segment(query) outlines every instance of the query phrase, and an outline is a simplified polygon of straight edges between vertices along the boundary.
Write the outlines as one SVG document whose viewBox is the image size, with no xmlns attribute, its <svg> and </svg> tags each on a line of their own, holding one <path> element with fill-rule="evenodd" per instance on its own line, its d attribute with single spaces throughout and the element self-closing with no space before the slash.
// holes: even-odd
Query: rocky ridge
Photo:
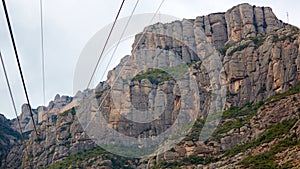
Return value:
<svg viewBox="0 0 300 169">
<path fill-rule="evenodd" d="M 94 106 L 98 106 L 103 100 L 107 122 L 120 132 L 126 133 L 130 128 L 137 128 L 141 131 L 130 133 L 134 137 L 147 137 L 158 134 L 174 123 L 177 110 L 179 105 L 183 105 L 190 102 L 181 99 L 184 93 L 178 91 L 175 77 L 161 78 L 159 68 L 179 66 L 182 62 L 188 64 L 184 71 L 188 70 L 191 79 L 195 80 L 199 89 L 200 102 L 202 103 L 200 109 L 204 112 L 198 117 L 204 119 L 209 107 L 212 85 L 208 75 L 205 66 L 205 58 L 209 58 L 209 53 L 217 54 L 224 67 L 223 73 L 227 90 L 226 108 L 238 106 L 237 115 L 222 120 L 219 129 L 229 124 L 234 124 L 241 119 L 237 126 L 231 127 L 229 131 L 216 133 L 209 141 L 204 143 L 193 139 L 186 139 L 173 149 L 151 160 L 145 159 L 140 165 L 140 169 L 147 166 L 158 167 L 170 166 L 182 162 L 185 166 L 214 168 L 239 166 L 240 162 L 250 156 L 261 154 L 268 151 L 281 140 L 289 137 L 300 122 L 295 123 L 287 133 L 281 134 L 282 138 L 275 138 L 264 145 L 257 145 L 255 149 L 249 149 L 245 152 L 217 160 L 224 152 L 229 151 L 239 145 L 246 144 L 263 136 L 267 129 L 286 120 L 298 119 L 297 111 L 299 106 L 297 94 L 274 102 L 259 104 L 263 101 L 277 94 L 288 90 L 299 82 L 300 50 L 299 45 L 300 41 L 298 28 L 288 25 L 277 19 L 271 9 L 267 7 L 258 7 L 247 4 L 242 4 L 232 8 L 224 13 L 220 13 L 164 24 L 158 23 L 145 28 L 145 37 L 140 34 L 136 35 L 134 46 L 138 46 L 132 52 L 132 56 L 125 57 L 115 69 L 109 72 L 107 81 L 99 84 L 92 95 L 84 96 L 89 101 L 97 101 L 86 110 L 92 114 L 97 112 Z M 63 160 L 82 151 L 95 148 L 95 144 L 82 129 L 75 115 L 77 113 L 71 106 L 66 109 L 62 109 L 73 100 L 57 98 L 46 108 L 41 108 L 52 113 L 41 121 L 38 129 L 45 132 L 39 138 L 32 134 L 26 144 L 28 149 L 13 147 L 4 161 L 9 168 L 17 168 L 21 166 L 20 160 L 29 168 L 34 166 L 45 167 Z M 112 102 L 112 97 L 104 98 L 104 94 L 112 96 L 109 89 L 124 98 L 131 98 L 135 100 L 122 100 L 121 108 L 126 108 L 133 106 L 139 110 L 145 110 L 149 108 L 140 102 L 156 105 L 164 101 L 157 91 L 163 91 L 167 93 L 168 103 L 165 110 L 168 114 L 161 121 L 139 126 L 135 125 L 127 126 Z M 89 163 L 85 162 L 85 167 L 97 168 L 103 166 L 113 168 L 110 162 L 102 158 Z M 296 160 L 293 155 L 297 147 L 291 147 L 290 152 L 276 152 L 279 157 L 284 153 L 292 160 Z M 195 164 L 185 163 L 185 159 L 196 160 Z M 30 124 L 25 122 L 24 129 L 30 129 Z M 152 98 L 147 97 L 153 89 L 155 91 Z M 208 48 L 207 43 L 212 43 L 215 48 Z M 111 87 L 114 82 L 119 80 L 123 81 Z M 291 108 L 287 107 L 285 103 L 293 103 Z M 279 110 L 284 110 L 282 114 L 278 114 Z M 253 106 L 244 107 L 247 103 Z M 277 163 L 288 163 L 282 160 Z M 194 130 L 196 134 L 202 130 Z M 113 101 L 118 103 L 118 99 Z M 205 164 L 201 160 L 206 160 Z"/>
</svg>

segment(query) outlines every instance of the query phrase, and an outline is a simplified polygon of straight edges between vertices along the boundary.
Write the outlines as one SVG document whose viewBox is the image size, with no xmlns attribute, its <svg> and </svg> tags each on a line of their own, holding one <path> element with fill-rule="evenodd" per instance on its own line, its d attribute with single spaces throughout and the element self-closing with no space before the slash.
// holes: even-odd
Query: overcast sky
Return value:
<svg viewBox="0 0 300 169">
<path fill-rule="evenodd" d="M 46 71 L 46 106 L 50 100 L 52 100 L 57 93 L 61 95 L 73 95 L 73 79 L 75 66 L 80 53 L 85 45 L 92 36 L 103 27 L 112 22 L 121 3 L 121 0 L 49 0 L 47 1 L 43 0 L 44 20 L 44 27 Z M 7 0 L 7 6 L 9 11 L 22 66 L 32 106 L 36 107 L 43 104 L 41 62 L 40 27 L 39 0 Z M 299 0 L 292 0 L 286 1 L 280 0 L 266 1 L 256 0 L 250 1 L 230 0 L 226 1 L 188 0 L 166 0 L 160 10 L 160 14 L 166 14 L 181 18 L 191 18 L 216 12 L 224 12 L 235 5 L 246 2 L 258 6 L 268 6 L 272 8 L 277 17 L 287 23 L 287 11 L 289 14 L 289 23 L 300 27 L 300 4 Z M 1 4 L 0 11 L 0 49 L 4 58 L 15 98 L 19 114 L 21 111 L 21 106 L 25 101 L 20 79 L 7 28 L 2 6 Z M 3 74 L 2 67 L 0 67 L 0 112 L 9 118 L 15 118 L 8 91 Z M 141 0 L 136 10 L 135 14 L 150 13 L 154 13 L 162 0 Z M 129 16 L 136 0 L 127 0 L 120 15 L 120 18 Z M 120 55 L 129 54 L 130 45 L 128 49 L 118 53 Z"/>
</svg>

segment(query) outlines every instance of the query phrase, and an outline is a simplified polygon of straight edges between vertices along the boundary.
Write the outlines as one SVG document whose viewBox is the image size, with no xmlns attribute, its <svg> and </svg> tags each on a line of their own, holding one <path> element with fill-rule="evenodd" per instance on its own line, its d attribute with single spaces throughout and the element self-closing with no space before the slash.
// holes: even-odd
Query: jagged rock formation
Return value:
<svg viewBox="0 0 300 169">
<path fill-rule="evenodd" d="M 48 107 L 41 106 L 36 109 L 32 109 L 33 117 L 34 120 L 36 124 L 40 123 L 42 121 L 47 119 L 47 117 L 48 115 L 50 119 L 50 116 L 57 115 L 63 107 L 70 103 L 73 99 L 72 97 L 66 96 L 61 96 L 57 94 L 54 99 L 53 101 L 50 101 Z M 28 104 L 23 104 L 22 107 L 21 116 L 20 114 L 19 118 L 23 132 L 25 133 L 29 133 L 34 130 L 33 122 L 32 121 Z M 13 119 L 12 122 L 12 126 L 15 130 L 19 130 L 19 127 L 16 119 Z"/>
<path fill-rule="evenodd" d="M 140 49 L 146 49 L 161 48 L 169 51 L 163 59 L 156 61 L 162 65 L 160 67 L 172 65 L 171 59 L 172 55 L 170 51 L 175 53 L 179 53 L 185 63 L 190 63 L 198 58 L 202 58 L 201 50 L 201 46 L 203 42 L 200 32 L 204 32 L 208 38 L 222 54 L 221 58 L 225 71 L 229 94 L 228 105 L 242 105 L 249 102 L 258 102 L 267 98 L 273 95 L 277 92 L 284 92 L 299 81 L 299 29 L 278 20 L 270 8 L 262 7 L 255 7 L 248 4 L 241 4 L 229 10 L 225 13 L 210 14 L 209 16 L 198 17 L 194 20 L 183 20 L 182 22 L 176 21 L 169 24 L 156 24 L 145 28 L 145 32 L 151 32 L 137 44 L 141 35 L 137 35 L 135 39 L 135 45 L 138 45 L 131 58 L 130 65 L 137 65 L 134 70 L 146 69 L 146 67 L 158 66 L 149 64 L 149 58 L 153 58 L 153 51 L 145 51 Z M 199 77 L 204 77 L 205 65 L 204 69 L 195 71 L 198 81 L 205 82 L 211 80 Z M 199 86 L 208 86 L 212 84 L 206 83 Z"/>
<path fill-rule="evenodd" d="M 105 113 L 107 122 L 120 132 L 131 131 L 133 127 L 139 130 L 137 134 L 147 136 L 151 133 L 155 135 L 166 129 L 153 124 L 139 126 L 131 124 L 132 128 L 127 126 L 127 122 L 122 119 L 122 115 L 134 112 L 135 109 L 142 110 L 144 106 L 148 110 L 155 99 L 159 103 L 163 103 L 163 99 L 157 99 L 158 94 L 154 93 L 152 99 L 150 91 L 154 89 L 152 85 L 158 83 L 151 77 L 147 77 L 149 73 L 156 77 L 154 69 L 164 69 L 168 67 L 177 67 L 184 63 L 190 66 L 186 69 L 189 74 L 187 92 L 195 92 L 190 89 L 191 81 L 195 80 L 198 85 L 201 107 L 200 117 L 205 117 L 209 109 L 211 92 L 214 85 L 212 81 L 216 80 L 208 73 L 221 70 L 218 66 L 208 69 L 206 65 L 213 61 L 209 59 L 213 54 L 220 59 L 224 67 L 224 72 L 219 72 L 225 76 L 226 86 L 228 90 L 227 97 L 227 106 L 241 106 L 247 103 L 257 103 L 279 92 L 284 92 L 299 82 L 299 73 L 300 67 L 299 56 L 299 29 L 292 26 L 285 24 L 276 18 L 270 8 L 254 7 L 247 4 L 241 4 L 229 10 L 225 13 L 219 13 L 190 20 L 177 21 L 166 24 L 158 23 L 145 28 L 144 33 L 136 35 L 132 55 L 124 57 L 119 65 L 109 73 L 106 84 L 112 91 L 98 90 L 96 92 L 107 95 L 106 100 L 100 96 L 100 102 L 104 102 L 106 109 Z M 173 124 L 176 116 L 174 108 L 178 101 L 176 97 L 181 98 L 181 94 L 175 92 L 176 85 L 169 85 L 168 90 L 173 91 L 174 95 L 168 95 L 169 106 L 167 110 L 170 114 L 157 124 L 164 124 L 167 128 Z M 180 99 L 181 106 L 193 103 L 188 111 L 195 109 L 195 101 L 190 99 L 184 101 Z M 173 78 L 158 82 L 163 86 L 174 80 L 177 83 L 182 80 Z M 93 107 L 88 110 L 96 114 L 97 108 Z M 215 44 L 215 49 L 209 47 L 208 42 Z M 217 54 L 216 50 L 221 51 L 221 56 Z M 149 132 L 144 134 L 141 130 Z M 221 84 L 216 84 L 218 89 Z M 160 107 L 158 103 L 155 107 Z"/>
<path fill-rule="evenodd" d="M 34 128 L 33 124 L 31 119 L 30 112 L 28 104 L 23 104 L 22 107 L 21 112 L 21 116 L 20 114 L 19 118 L 23 132 L 26 133 L 31 132 Z M 12 126 L 15 130 L 19 131 L 19 127 L 18 123 L 16 119 L 13 119 L 12 122 L 13 123 Z M 32 109 L 33 117 L 35 121 L 36 123 L 37 121 L 38 113 L 37 109 Z"/>
<path fill-rule="evenodd" d="M 156 159 L 152 159 L 149 166 L 160 168 L 167 166 L 189 168 L 197 167 L 198 168 L 241 168 L 278 168 L 286 166 L 289 168 L 298 168 L 300 160 L 297 150 L 299 149 L 300 122 L 299 109 L 300 89 L 298 84 L 297 89 L 293 89 L 286 93 L 266 100 L 262 103 L 254 105 L 248 105 L 238 108 L 236 107 L 226 112 L 220 126 L 208 141 L 204 144 L 198 141 L 186 140 L 172 150 L 163 154 Z M 283 156 L 285 153 L 286 157 Z"/>
<path fill-rule="evenodd" d="M 225 13 L 217 13 L 206 16 L 197 17 L 194 21 L 197 27 L 200 27 L 211 40 L 215 44 L 216 48 L 220 48 L 224 47 L 226 43 L 230 43 L 239 41 L 243 39 L 258 36 L 265 35 L 277 29 L 282 28 L 286 26 L 283 22 L 277 19 L 271 8 L 267 7 L 260 7 L 252 6 L 248 4 L 241 4 L 230 9 Z"/>
<path fill-rule="evenodd" d="M 299 91 L 287 94 L 272 101 L 267 99 L 279 93 L 283 93 L 300 82 L 300 34 L 297 28 L 279 21 L 270 8 L 252 6 L 248 4 L 242 4 L 232 8 L 224 13 L 220 13 L 164 24 L 159 23 L 146 27 L 143 33 L 136 35 L 131 56 L 124 57 L 118 66 L 109 72 L 108 79 L 98 85 L 94 91 L 79 92 L 74 98 L 56 96 L 53 102 L 47 107 L 38 108 L 39 112 L 45 112 L 39 118 L 39 130 L 44 132 L 38 137 L 32 133 L 26 143 L 26 147 L 13 147 L 6 158 L 5 165 L 9 168 L 20 168 L 23 163 L 27 168 L 34 167 L 44 167 L 63 160 L 81 151 L 96 148 L 93 139 L 98 137 L 97 133 L 91 135 L 83 130 L 87 125 L 80 120 L 84 117 L 86 122 L 95 122 L 89 127 L 100 133 L 109 135 L 110 133 L 93 125 L 98 123 L 97 111 L 101 110 L 106 121 L 111 128 L 128 136 L 139 139 L 153 137 L 168 129 L 178 118 L 179 109 L 184 109 L 187 113 L 186 119 L 192 118 L 195 109 L 200 110 L 196 126 L 186 138 L 171 150 L 152 159 L 142 159 L 139 168 L 150 166 L 160 168 L 181 164 L 188 167 L 209 168 L 247 166 L 249 162 L 254 161 L 250 157 L 268 152 L 277 159 L 276 163 L 285 164 L 292 160 L 299 164 L 296 154 L 299 146 L 292 140 L 293 146 L 284 149 L 280 152 L 274 151 L 272 147 L 281 144 L 280 140 L 288 139 L 294 139 L 294 132 L 299 138 Z M 210 109 L 218 111 L 217 107 L 222 105 L 209 106 L 213 101 L 213 88 L 221 88 L 225 85 L 227 92 L 226 111 L 220 125 L 213 135 L 205 142 L 198 141 L 203 121 Z M 79 153 L 80 158 L 76 159 L 76 166 L 96 168 L 101 167 L 114 168 L 111 162 L 97 153 L 94 157 L 82 158 Z M 27 131 L 32 130 L 32 126 L 27 119 L 25 107 L 21 116 L 23 127 Z M 280 124 L 286 125 L 287 131 L 283 133 L 278 132 L 274 135 L 269 136 L 267 132 L 275 130 Z M 133 123 L 125 118 L 136 112 L 146 113 L 134 118 L 142 123 Z M 154 121 L 144 123 L 147 115 L 153 116 Z M 221 79 L 211 77 L 213 71 L 220 74 Z M 214 59 L 219 60 L 218 64 L 207 65 L 214 63 Z M 239 147 L 251 143 L 252 147 Z M 125 166 L 139 167 L 132 163 Z M 276 158 L 286 155 L 287 159 Z M 193 81 L 198 89 L 194 90 Z M 217 82 L 224 80 L 224 85 Z M 38 111 L 34 111 L 36 119 Z M 180 91 L 180 84 L 184 90 Z M 221 63 L 224 68 L 218 67 Z M 212 55 L 216 58 L 210 59 Z"/>
<path fill-rule="evenodd" d="M 28 140 L 26 140 L 26 146 L 18 146 L 11 150 L 6 159 L 6 168 L 17 168 L 25 166 L 26 168 L 30 168 L 45 167 L 53 163 L 60 161 L 65 158 L 76 153 L 96 147 L 94 143 L 83 131 L 82 127 L 75 115 L 75 109 L 70 109 L 63 113 L 58 115 L 56 121 L 44 122 L 39 126 L 40 135 L 38 136 L 33 132 Z"/>
<path fill-rule="evenodd" d="M 1 166 L 5 167 L 5 163 L 2 162 L 3 159 L 5 159 L 12 146 L 20 144 L 21 138 L 22 138 L 20 134 L 16 131 L 12 128 L 11 127 L 12 121 L 9 120 L 4 117 L 4 115 L 0 114 L 0 166 Z"/>
<path fill-rule="evenodd" d="M 249 102 L 258 102 L 264 99 L 268 98 L 276 93 L 283 92 L 295 85 L 299 82 L 299 30 L 295 28 L 284 28 L 273 32 L 265 36 L 244 40 L 228 48 L 224 60 L 224 66 L 227 73 L 227 81 L 229 84 L 229 91 L 232 97 L 229 97 L 228 101 L 235 105 L 242 105 Z"/>
</svg>

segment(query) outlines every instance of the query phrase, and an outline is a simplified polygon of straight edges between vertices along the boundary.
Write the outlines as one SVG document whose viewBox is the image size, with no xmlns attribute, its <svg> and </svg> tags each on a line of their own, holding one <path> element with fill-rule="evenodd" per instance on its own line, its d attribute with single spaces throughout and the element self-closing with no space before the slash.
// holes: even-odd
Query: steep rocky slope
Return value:
<svg viewBox="0 0 300 169">
<path fill-rule="evenodd" d="M 11 147 L 15 145 L 20 145 L 21 141 L 21 137 L 22 138 L 18 131 L 16 131 L 12 128 L 11 127 L 12 122 L 4 117 L 4 115 L 0 114 L 0 166 L 5 166 L 5 163 L 2 163 L 2 160 L 5 159 L 10 150 Z"/>
<path fill-rule="evenodd" d="M 47 107 L 41 107 L 36 111 L 43 112 L 39 119 L 38 129 L 42 131 L 40 137 L 32 133 L 24 146 L 16 146 L 12 148 L 4 161 L 7 168 L 19 168 L 23 166 L 30 168 L 42 167 L 65 168 L 69 166 L 83 168 L 144 168 L 148 167 L 161 168 L 186 167 L 211 168 L 250 167 L 254 164 L 259 165 L 261 159 L 263 167 L 273 168 L 284 165 L 297 168 L 299 161 L 297 154 L 299 147 L 299 107 L 300 101 L 299 88 L 300 54 L 300 34 L 298 28 L 284 23 L 276 18 L 271 8 L 252 6 L 248 4 L 241 4 L 230 9 L 224 13 L 220 13 L 164 24 L 159 23 L 146 27 L 143 33 L 136 35 L 131 56 L 127 56 L 122 59 L 119 65 L 110 72 L 106 81 L 99 84 L 95 90 L 82 92 L 73 98 L 57 96 Z M 188 124 L 190 119 L 198 119 L 187 136 L 172 149 L 160 155 L 140 160 L 120 157 L 106 152 L 95 144 L 104 140 L 110 143 L 115 141 L 107 140 L 111 133 L 104 128 L 104 124 L 125 135 L 139 140 L 157 136 L 172 127 L 177 119 L 185 119 Z M 211 112 L 222 111 L 222 107 L 226 109 L 218 127 L 209 139 L 204 142 L 198 140 L 206 117 Z M 223 97 L 214 99 L 214 88 L 224 92 L 223 86 L 228 93 Z M 126 118 L 137 112 L 141 113 L 134 118 L 140 123 L 134 123 Z M 23 119 L 24 129 L 30 131 L 30 122 Z M 103 113 L 104 123 L 100 123 L 97 115 L 99 110 Z M 156 120 L 145 123 L 147 114 Z M 134 146 L 140 147 L 148 144 L 137 144 L 133 142 Z M 179 124 L 172 132 L 184 127 Z M 180 116 L 181 109 L 186 112 L 185 116 Z M 195 110 L 202 110 L 195 117 Z M 92 131 L 83 130 L 89 127 Z"/>
<path fill-rule="evenodd" d="M 300 112 L 299 110 L 300 104 L 299 100 L 300 96 L 300 85 L 297 86 L 282 94 L 278 94 L 258 104 L 248 104 L 241 107 L 234 107 L 224 112 L 221 123 L 210 139 L 204 143 L 191 139 L 194 138 L 190 136 L 173 150 L 168 152 L 152 161 L 151 166 L 155 168 L 164 168 L 168 167 L 173 168 L 177 167 L 190 168 L 196 167 L 199 168 L 286 168 L 298 168 L 300 164 L 299 158 L 297 150 L 300 144 L 299 138 Z M 203 126 L 199 125 L 198 128 L 194 128 L 194 133 L 200 132 Z"/>
<path fill-rule="evenodd" d="M 74 109 L 70 109 L 64 113 L 57 116 L 56 120 L 49 122 L 45 122 L 40 125 L 39 126 L 40 135 L 36 137 L 35 133 L 32 133 L 30 138 L 26 142 L 26 148 L 22 146 L 23 150 L 20 155 L 20 147 L 15 147 L 8 155 L 7 160 L 6 158 L 8 168 L 14 168 L 17 166 L 24 166 L 24 165 L 28 168 L 44 167 L 61 160 L 61 159 L 74 154 L 81 151 L 88 149 L 94 148 L 95 144 L 88 137 L 83 131 L 81 126 L 75 116 Z"/>
<path fill-rule="evenodd" d="M 122 157 L 112 154 L 95 145 L 86 135 L 82 130 L 72 109 L 59 116 L 57 121 L 60 126 L 56 126 L 56 130 L 61 133 L 56 135 L 48 129 L 44 129 L 47 133 L 39 139 L 32 137 L 27 150 L 32 156 L 26 162 L 26 168 L 48 166 L 48 168 L 66 168 L 68 167 L 91 168 L 174 168 L 178 167 L 185 168 L 249 168 L 253 167 L 268 168 L 275 168 L 282 167 L 297 168 L 300 164 L 299 156 L 297 155 L 300 144 L 299 137 L 300 113 L 299 109 L 300 105 L 300 84 L 286 92 L 274 96 L 264 101 L 257 104 L 249 104 L 239 107 L 233 107 L 224 112 L 221 123 L 210 139 L 205 142 L 198 141 L 199 134 L 203 126 L 203 121 L 199 119 L 194 126 L 190 134 L 180 143 L 169 151 L 149 159 L 144 159 L 140 160 Z M 21 159 L 16 160 L 17 154 L 13 154 L 17 150 L 12 150 L 9 155 L 10 158 L 7 166 L 13 168 Z M 48 124 L 48 127 L 53 130 L 54 128 Z M 64 128 L 65 133 L 60 131 Z"/>
</svg>

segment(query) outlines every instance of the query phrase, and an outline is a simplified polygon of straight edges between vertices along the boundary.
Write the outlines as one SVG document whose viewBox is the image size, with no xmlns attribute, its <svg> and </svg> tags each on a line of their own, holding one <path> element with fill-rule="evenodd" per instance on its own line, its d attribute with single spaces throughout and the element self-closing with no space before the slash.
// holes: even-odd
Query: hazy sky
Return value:
<svg viewBox="0 0 300 169">
<path fill-rule="evenodd" d="M 46 105 L 58 93 L 62 95 L 73 95 L 73 81 L 74 71 L 78 57 L 84 46 L 91 37 L 104 26 L 112 22 L 121 3 L 121 0 L 49 0 L 47 1 L 43 0 L 44 20 L 44 27 L 46 71 Z M 40 25 L 39 0 L 7 0 L 7 5 L 11 18 L 11 20 L 26 82 L 28 87 L 29 95 L 33 108 L 43 104 L 41 64 Z M 300 4 L 299 0 L 282 1 L 284 0 L 263 1 L 259 0 L 247 1 L 234 0 L 222 1 L 182 0 L 166 0 L 160 10 L 160 14 L 165 14 L 172 15 L 179 18 L 191 18 L 216 12 L 224 12 L 235 5 L 246 2 L 258 6 L 268 6 L 272 8 L 277 17 L 287 23 L 287 11 L 289 14 L 289 23 L 300 27 Z M 13 91 L 17 104 L 19 113 L 25 100 L 18 72 L 15 58 L 10 41 L 2 6 L 1 4 L 0 11 L 0 49 L 5 61 Z M 5 83 L 3 72 L 1 66 L 0 73 L 0 112 L 9 118 L 14 118 L 14 114 L 7 87 Z M 135 14 L 150 13 L 154 13 L 161 1 L 162 0 L 141 0 L 136 10 Z M 136 0 L 127 0 L 119 18 L 129 16 Z M 130 46 L 128 46 L 128 50 L 119 55 L 129 54 Z"/>
</svg>

